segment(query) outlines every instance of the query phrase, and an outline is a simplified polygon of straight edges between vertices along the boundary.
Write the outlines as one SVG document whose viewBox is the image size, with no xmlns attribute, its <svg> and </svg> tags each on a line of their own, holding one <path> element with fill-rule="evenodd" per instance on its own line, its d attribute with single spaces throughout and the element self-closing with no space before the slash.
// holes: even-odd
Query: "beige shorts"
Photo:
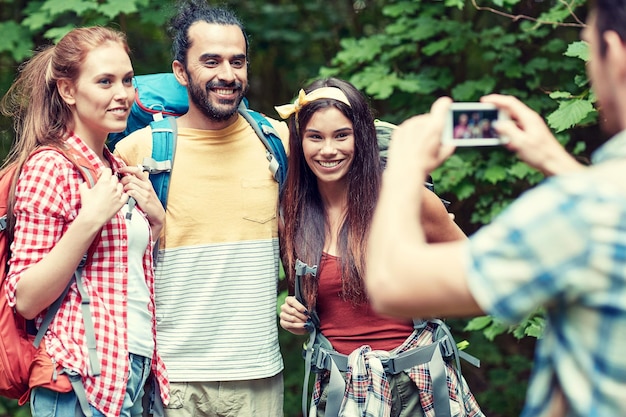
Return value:
<svg viewBox="0 0 626 417">
<path fill-rule="evenodd" d="M 192 382 L 186 383 L 170 382 L 170 404 L 164 408 L 166 417 L 215 417 L 219 416 L 248 417 L 283 417 L 283 401 L 284 393 L 282 372 L 273 377 L 262 379 L 239 381 L 211 382 Z"/>
</svg>

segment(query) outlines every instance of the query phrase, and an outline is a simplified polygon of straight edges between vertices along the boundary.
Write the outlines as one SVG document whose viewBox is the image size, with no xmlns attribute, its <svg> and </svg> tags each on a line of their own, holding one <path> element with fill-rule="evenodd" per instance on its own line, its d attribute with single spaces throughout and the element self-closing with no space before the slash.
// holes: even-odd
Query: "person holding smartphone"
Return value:
<svg viewBox="0 0 626 417">
<path fill-rule="evenodd" d="M 481 100 L 508 112 L 512 120 L 499 123 L 495 129 L 508 138 L 507 147 L 530 165 L 544 172 L 549 178 L 534 189 L 527 192 L 498 217 L 465 241 L 431 244 L 415 215 L 425 194 L 418 186 L 424 174 L 441 164 L 455 148 L 440 141 L 451 101 L 448 97 L 434 102 L 430 113 L 414 117 L 401 124 L 392 139 L 380 197 L 369 236 L 366 280 L 374 309 L 380 313 L 403 317 L 436 315 L 451 316 L 473 316 L 487 313 L 511 323 L 517 322 L 541 306 L 547 311 L 548 325 L 537 345 L 535 361 L 522 416 L 626 416 L 626 357 L 623 353 L 626 329 L 626 145 L 626 0 L 596 0 L 581 36 L 590 46 L 590 60 L 586 68 L 599 103 L 601 128 L 612 138 L 593 154 L 594 167 L 585 167 L 576 162 L 556 140 L 540 116 L 512 96 L 488 95 Z"/>
</svg>

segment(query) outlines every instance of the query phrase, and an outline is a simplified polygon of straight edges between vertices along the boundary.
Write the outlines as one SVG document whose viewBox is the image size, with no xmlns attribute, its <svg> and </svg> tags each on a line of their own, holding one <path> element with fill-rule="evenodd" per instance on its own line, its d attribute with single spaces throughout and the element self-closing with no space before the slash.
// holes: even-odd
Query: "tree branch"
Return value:
<svg viewBox="0 0 626 417">
<path fill-rule="evenodd" d="M 477 4 L 477 0 L 471 0 L 472 4 L 476 10 L 482 11 L 486 11 L 502 16 L 509 18 L 513 21 L 523 20 L 527 20 L 535 22 L 539 24 L 551 25 L 555 25 L 569 27 L 586 27 L 585 23 L 580 20 L 576 15 L 573 10 L 571 4 L 564 0 L 559 0 L 559 3 L 563 4 L 569 11 L 569 13 L 575 21 L 575 23 L 558 22 L 541 20 L 530 16 L 524 15 L 515 15 L 498 10 L 494 8 L 480 6 Z"/>
</svg>

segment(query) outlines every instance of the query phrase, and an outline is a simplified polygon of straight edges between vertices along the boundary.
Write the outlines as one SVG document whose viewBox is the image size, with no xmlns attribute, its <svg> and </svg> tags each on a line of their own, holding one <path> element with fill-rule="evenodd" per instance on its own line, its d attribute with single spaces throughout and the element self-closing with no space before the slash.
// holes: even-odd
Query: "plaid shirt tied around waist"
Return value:
<svg viewBox="0 0 626 417">
<path fill-rule="evenodd" d="M 365 345 L 352 352 L 348 357 L 348 369 L 345 376 L 346 382 L 346 387 L 339 415 L 345 417 L 361 416 L 366 417 L 390 417 L 392 396 L 387 373 L 384 364 L 392 355 L 404 353 L 416 348 L 432 344 L 435 327 L 429 323 L 423 330 L 416 329 L 403 343 L 391 352 L 376 350 L 372 350 L 370 346 Z M 455 368 L 446 362 L 446 378 L 451 411 L 453 416 L 485 417 L 463 378 L 459 381 Z M 426 417 L 435 417 L 433 387 L 428 363 L 414 366 L 404 371 L 411 379 L 418 389 L 422 408 Z M 317 374 L 313 392 L 312 413 L 319 403 L 322 391 L 322 382 L 328 377 L 328 370 Z M 460 394 L 463 393 L 464 401 L 460 401 Z"/>
</svg>

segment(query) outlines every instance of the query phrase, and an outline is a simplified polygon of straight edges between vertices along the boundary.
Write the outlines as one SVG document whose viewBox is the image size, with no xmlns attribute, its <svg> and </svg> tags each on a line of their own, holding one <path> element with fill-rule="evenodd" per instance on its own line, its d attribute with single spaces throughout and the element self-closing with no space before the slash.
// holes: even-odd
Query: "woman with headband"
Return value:
<svg viewBox="0 0 626 417">
<path fill-rule="evenodd" d="M 338 400 L 329 391 L 330 371 L 317 373 L 310 411 L 310 416 L 435 416 L 429 373 L 421 364 L 396 373 L 387 371 L 382 364 L 390 355 L 410 350 L 415 347 L 432 343 L 434 328 L 429 325 L 416 329 L 411 321 L 378 316 L 370 307 L 364 284 L 366 244 L 373 212 L 378 197 L 382 171 L 373 117 L 365 97 L 350 83 L 334 78 L 316 81 L 302 91 L 293 104 L 275 107 L 281 117 L 290 119 L 288 173 L 280 199 L 281 220 L 279 229 L 281 256 L 290 285 L 296 296 L 289 296 L 281 307 L 280 324 L 287 331 L 300 335 L 319 330 L 338 354 L 348 358 L 346 369 L 339 369 L 346 386 Z M 422 220 L 430 243 L 463 239 L 465 235 L 451 219 L 442 203 L 434 193 L 429 191 L 424 203 Z M 460 384 L 456 373 L 450 368 L 447 377 L 451 415 L 483 416 L 477 403 L 464 382 Z"/>
</svg>

